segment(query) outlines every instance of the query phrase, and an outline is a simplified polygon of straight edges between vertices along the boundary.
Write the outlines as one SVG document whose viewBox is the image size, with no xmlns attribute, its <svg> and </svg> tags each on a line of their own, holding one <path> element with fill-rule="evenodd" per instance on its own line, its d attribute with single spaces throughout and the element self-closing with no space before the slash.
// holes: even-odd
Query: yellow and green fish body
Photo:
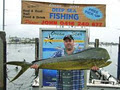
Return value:
<svg viewBox="0 0 120 90">
<path fill-rule="evenodd" d="M 78 53 L 77 53 L 70 55 L 59 57 L 54 58 L 50 58 L 42 60 L 38 60 L 34 61 L 31 63 L 25 62 L 15 61 L 7 62 L 7 64 L 16 65 L 21 66 L 22 68 L 20 72 L 18 73 L 16 77 L 12 79 L 12 81 L 16 79 L 22 74 L 31 66 L 34 64 L 37 64 L 39 67 L 39 69 L 46 69 L 61 70 L 88 70 L 92 68 L 94 66 L 100 67 L 101 68 L 107 66 L 112 62 L 107 60 L 111 58 L 110 57 L 106 49 L 102 48 L 89 48 L 91 49 L 86 49 Z"/>
</svg>

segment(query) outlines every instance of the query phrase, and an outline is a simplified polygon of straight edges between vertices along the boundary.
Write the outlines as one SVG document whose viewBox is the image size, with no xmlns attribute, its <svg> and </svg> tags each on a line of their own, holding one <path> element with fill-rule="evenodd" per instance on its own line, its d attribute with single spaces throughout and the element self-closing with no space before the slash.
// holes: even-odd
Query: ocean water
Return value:
<svg viewBox="0 0 120 90">
<path fill-rule="evenodd" d="M 21 69 L 19 66 L 17 70 L 16 67 L 18 66 L 8 65 L 7 68 L 7 90 L 32 90 L 32 82 L 35 76 L 34 71 L 34 69 L 29 69 L 21 76 L 16 80 L 13 82 L 9 82 L 20 70 Z M 31 62 L 35 60 L 35 45 L 33 44 L 8 44 L 7 47 L 7 61 L 23 61 L 25 60 L 27 62 Z"/>
<path fill-rule="evenodd" d="M 32 90 L 32 82 L 35 77 L 34 70 L 35 69 L 29 69 L 21 76 L 16 80 L 13 82 L 9 82 L 19 71 L 22 68 L 18 67 L 18 71 L 16 68 L 17 66 L 8 65 L 7 68 L 7 90 Z M 7 47 L 7 61 L 23 61 L 25 60 L 27 62 L 31 62 L 35 60 L 35 45 L 33 44 L 8 44 Z M 112 64 L 108 66 L 103 68 L 103 69 L 107 71 L 112 75 L 115 77 L 117 77 L 117 70 L 118 54 L 118 45 L 107 45 L 109 46 L 103 45 L 98 46 L 101 47 L 106 48 L 110 55 L 110 59 L 111 57 L 110 61 L 112 61 Z M 89 45 L 92 46 L 94 45 Z"/>
</svg>

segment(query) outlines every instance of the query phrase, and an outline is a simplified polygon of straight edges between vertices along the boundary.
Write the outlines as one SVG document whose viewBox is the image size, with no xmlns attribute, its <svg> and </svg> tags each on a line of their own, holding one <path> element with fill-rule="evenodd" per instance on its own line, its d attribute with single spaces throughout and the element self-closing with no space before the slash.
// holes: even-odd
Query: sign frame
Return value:
<svg viewBox="0 0 120 90">
<path fill-rule="evenodd" d="M 85 45 L 85 48 L 89 47 L 88 46 L 88 40 L 89 42 L 88 38 L 89 40 L 88 29 L 84 28 L 40 28 L 39 31 L 39 59 L 42 59 L 43 57 L 43 40 L 42 42 L 43 38 L 43 31 L 84 31 L 85 33 L 85 43 L 84 41 Z M 49 90 L 56 90 L 56 88 L 54 87 L 49 87 L 43 86 L 43 71 L 41 68 L 39 71 L 39 89 L 46 90 L 46 89 Z M 85 79 L 85 83 L 86 85 L 87 83 L 88 82 L 87 78 L 88 79 L 86 72 L 87 73 L 85 70 L 85 77 L 84 75 Z M 85 88 L 86 88 L 86 86 L 85 84 Z"/>
</svg>

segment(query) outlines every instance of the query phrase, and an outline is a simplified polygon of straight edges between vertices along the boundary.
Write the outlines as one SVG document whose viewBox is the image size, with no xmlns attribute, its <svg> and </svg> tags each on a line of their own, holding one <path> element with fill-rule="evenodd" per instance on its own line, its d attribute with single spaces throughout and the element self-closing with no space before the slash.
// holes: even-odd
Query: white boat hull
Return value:
<svg viewBox="0 0 120 90">
<path fill-rule="evenodd" d="M 87 90 L 120 90 L 120 86 L 118 85 L 105 84 L 88 84 L 87 86 Z"/>
</svg>

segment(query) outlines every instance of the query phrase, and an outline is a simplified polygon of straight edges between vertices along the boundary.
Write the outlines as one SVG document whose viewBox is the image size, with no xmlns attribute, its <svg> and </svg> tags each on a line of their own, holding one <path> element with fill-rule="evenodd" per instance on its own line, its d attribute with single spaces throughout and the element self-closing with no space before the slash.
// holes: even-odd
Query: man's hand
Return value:
<svg viewBox="0 0 120 90">
<path fill-rule="evenodd" d="M 40 67 L 36 64 L 33 64 L 31 67 L 31 68 L 38 69 Z"/>
<path fill-rule="evenodd" d="M 98 70 L 100 69 L 98 68 L 100 67 L 94 66 L 90 69 L 95 71 Z"/>
</svg>

